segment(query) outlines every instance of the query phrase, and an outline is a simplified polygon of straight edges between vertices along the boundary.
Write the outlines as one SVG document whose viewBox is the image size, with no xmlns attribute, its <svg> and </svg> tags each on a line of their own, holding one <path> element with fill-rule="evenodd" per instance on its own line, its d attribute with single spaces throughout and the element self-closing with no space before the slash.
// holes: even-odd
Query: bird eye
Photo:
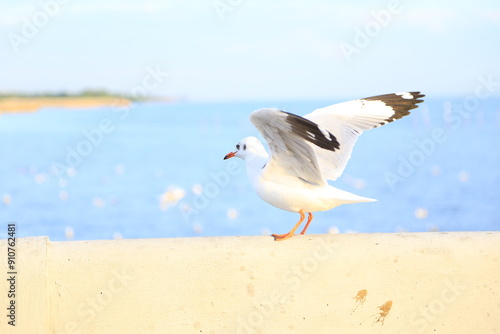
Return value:
<svg viewBox="0 0 500 334">
<path fill-rule="evenodd" d="M 236 146 L 237 150 L 241 149 L 240 148 L 240 145 L 238 143 Z"/>
<path fill-rule="evenodd" d="M 246 150 L 246 144 L 244 144 L 243 149 Z"/>
</svg>

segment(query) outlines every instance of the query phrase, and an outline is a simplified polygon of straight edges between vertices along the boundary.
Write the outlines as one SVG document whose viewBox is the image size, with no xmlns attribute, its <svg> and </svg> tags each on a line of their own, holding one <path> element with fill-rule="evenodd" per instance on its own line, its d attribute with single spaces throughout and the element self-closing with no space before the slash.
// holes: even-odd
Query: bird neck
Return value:
<svg viewBox="0 0 500 334">
<path fill-rule="evenodd" d="M 249 176 L 250 180 L 253 180 L 254 178 L 259 176 L 262 170 L 265 166 L 268 160 L 268 156 L 267 152 L 263 151 L 265 152 L 254 152 L 245 159 L 248 176 Z"/>
</svg>

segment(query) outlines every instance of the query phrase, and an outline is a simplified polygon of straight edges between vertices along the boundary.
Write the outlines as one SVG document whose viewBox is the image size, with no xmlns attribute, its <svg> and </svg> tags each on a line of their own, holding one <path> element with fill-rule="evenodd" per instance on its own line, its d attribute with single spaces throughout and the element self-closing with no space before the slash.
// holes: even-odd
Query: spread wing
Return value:
<svg viewBox="0 0 500 334">
<path fill-rule="evenodd" d="M 318 124 L 324 129 L 335 136 L 341 149 L 333 150 L 326 150 L 320 147 L 316 146 L 311 147 L 315 154 L 315 161 L 321 169 L 321 171 L 326 179 L 334 180 L 338 178 L 344 170 L 351 155 L 353 147 L 361 133 L 366 130 L 378 127 L 410 114 L 409 110 L 417 108 L 417 104 L 423 102 L 420 98 L 426 96 L 417 92 L 404 92 L 382 95 L 349 101 L 318 109 L 303 117 Z"/>
<path fill-rule="evenodd" d="M 275 109 L 266 108 L 255 111 L 250 115 L 250 119 L 268 143 L 271 151 L 271 155 L 266 167 L 280 173 L 291 175 L 313 184 L 323 185 L 327 183 L 321 170 L 315 149 L 316 147 L 326 152 L 334 152 L 339 149 L 339 143 L 334 135 L 310 120 L 296 115 Z"/>
</svg>

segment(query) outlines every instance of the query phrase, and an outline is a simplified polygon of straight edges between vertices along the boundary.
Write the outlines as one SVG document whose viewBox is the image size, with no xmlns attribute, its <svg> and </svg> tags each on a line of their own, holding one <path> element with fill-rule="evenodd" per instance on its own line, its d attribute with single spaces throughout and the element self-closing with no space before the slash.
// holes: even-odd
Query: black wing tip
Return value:
<svg viewBox="0 0 500 334">
<path fill-rule="evenodd" d="M 420 103 L 424 101 L 419 99 L 424 97 L 426 96 L 419 91 L 406 91 L 404 92 L 392 93 L 374 96 L 369 97 L 361 99 L 362 100 L 376 101 L 377 100 L 383 101 L 387 100 L 392 101 L 405 101 L 409 102 L 410 101 L 414 103 Z M 408 98 L 408 94 L 410 95 Z"/>
<path fill-rule="evenodd" d="M 420 91 L 416 91 L 412 92 L 407 92 L 413 96 L 413 98 L 412 98 L 415 104 L 421 103 L 425 101 L 422 99 L 420 99 L 426 96 L 426 95 L 421 93 Z M 414 106 L 414 108 L 418 107 L 419 106 Z"/>
<path fill-rule="evenodd" d="M 282 111 L 287 116 L 286 121 L 290 124 L 291 128 L 297 135 L 306 140 L 321 148 L 328 150 L 333 151 L 340 149 L 340 144 L 335 136 L 331 133 L 325 129 L 321 129 L 319 125 L 303 117 L 288 112 Z"/>
<path fill-rule="evenodd" d="M 386 122 L 391 122 L 397 119 L 399 119 L 410 114 L 410 110 L 418 108 L 418 104 L 424 102 L 422 98 L 426 96 L 419 91 L 413 91 L 409 92 L 404 92 L 387 94 L 369 97 L 361 100 L 374 101 L 380 101 L 388 106 L 393 109 L 394 113 L 391 117 L 387 118 L 381 125 L 386 124 Z"/>
</svg>

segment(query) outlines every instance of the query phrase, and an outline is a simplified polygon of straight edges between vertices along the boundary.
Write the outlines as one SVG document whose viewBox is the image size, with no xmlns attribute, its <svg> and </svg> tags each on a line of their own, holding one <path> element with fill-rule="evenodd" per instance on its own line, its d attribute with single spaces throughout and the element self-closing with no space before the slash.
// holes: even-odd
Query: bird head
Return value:
<svg viewBox="0 0 500 334">
<path fill-rule="evenodd" d="M 246 137 L 239 141 L 236 145 L 236 151 L 228 153 L 224 158 L 224 160 L 234 157 L 237 157 L 245 160 L 249 157 L 254 156 L 257 154 L 261 155 L 265 150 L 261 142 L 255 137 Z"/>
</svg>

